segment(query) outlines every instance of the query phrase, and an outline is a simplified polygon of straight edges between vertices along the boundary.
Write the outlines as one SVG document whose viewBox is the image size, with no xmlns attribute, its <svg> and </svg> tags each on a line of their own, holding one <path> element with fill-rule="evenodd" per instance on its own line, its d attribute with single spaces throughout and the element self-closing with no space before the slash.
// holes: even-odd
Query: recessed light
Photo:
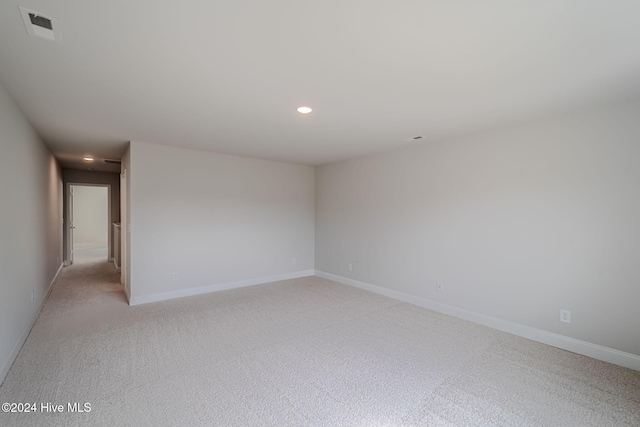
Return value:
<svg viewBox="0 0 640 427">
<path fill-rule="evenodd" d="M 297 108 L 297 111 L 302 114 L 309 114 L 311 111 L 312 113 L 312 108 L 311 108 L 307 106 L 302 106 Z"/>
<path fill-rule="evenodd" d="M 87 156 L 82 159 L 86 160 L 84 161 L 91 162 L 95 160 L 93 157 Z"/>
</svg>

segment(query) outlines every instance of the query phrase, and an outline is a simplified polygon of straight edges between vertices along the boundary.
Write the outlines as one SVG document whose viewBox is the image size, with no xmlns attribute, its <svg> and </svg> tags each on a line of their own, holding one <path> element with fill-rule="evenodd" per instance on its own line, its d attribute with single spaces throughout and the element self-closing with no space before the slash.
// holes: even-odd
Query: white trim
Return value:
<svg viewBox="0 0 640 427">
<path fill-rule="evenodd" d="M 184 297 L 193 296 L 213 292 L 250 286 L 272 282 L 311 276 L 314 276 L 314 270 L 304 270 L 301 271 L 276 275 L 223 283 L 203 286 L 159 293 L 139 296 L 129 296 L 129 304 L 132 306 Z"/>
<path fill-rule="evenodd" d="M 107 219 L 108 223 L 107 230 L 107 238 L 108 242 L 107 251 L 107 258 L 109 263 L 110 258 L 109 257 L 113 251 L 112 226 L 112 217 L 111 213 L 112 207 L 112 184 L 94 183 L 85 183 L 72 181 L 66 182 L 66 197 L 64 201 L 66 216 L 64 220 L 66 224 L 64 238 L 67 242 L 67 247 L 64 256 L 64 266 L 68 266 L 72 264 L 71 259 L 71 254 L 73 250 L 73 240 L 71 237 L 69 217 L 73 207 L 70 202 L 71 196 L 71 190 L 73 186 L 98 187 L 105 187 L 108 189 L 107 196 Z"/>
<path fill-rule="evenodd" d="M 109 260 L 109 262 L 113 262 L 115 267 L 117 267 L 115 268 L 119 270 L 121 269 L 121 265 L 120 267 L 116 262 L 115 257 L 111 257 Z"/>
<path fill-rule="evenodd" d="M 640 356 L 565 336 L 475 312 L 445 304 L 428 299 L 347 278 L 340 276 L 316 270 L 315 275 L 326 279 L 372 292 L 415 305 L 476 323 L 542 343 L 596 359 L 621 366 L 640 371 Z"/>
<path fill-rule="evenodd" d="M 12 365 L 26 341 L 31 330 L 50 295 L 57 280 L 60 272 L 65 263 L 61 263 L 57 271 L 52 279 L 39 307 L 35 312 L 32 319 L 23 331 L 14 346 L 12 350 L 0 369 L 0 385 L 2 384 Z"/>
</svg>

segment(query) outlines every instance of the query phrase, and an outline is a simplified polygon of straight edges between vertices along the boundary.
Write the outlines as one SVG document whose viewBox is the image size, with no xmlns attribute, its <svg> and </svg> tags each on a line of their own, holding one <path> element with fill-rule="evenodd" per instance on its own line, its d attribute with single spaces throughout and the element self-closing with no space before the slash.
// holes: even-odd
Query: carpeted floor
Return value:
<svg viewBox="0 0 640 427">
<path fill-rule="evenodd" d="M 95 265 L 101 262 L 107 262 L 107 257 L 108 247 L 93 247 L 85 248 L 79 247 L 81 248 L 74 248 L 74 263 L 76 268 L 80 264 L 88 264 Z"/>
<path fill-rule="evenodd" d="M 291 280 L 134 307 L 128 307 L 113 263 L 83 262 L 65 269 L 0 390 L 0 402 L 37 403 L 38 413 L 0 413 L 1 426 L 76 426 L 107 425 L 138 426 L 612 426 L 640 426 L 640 372 L 601 362 L 316 277 Z M 91 403 L 91 412 L 69 413 L 67 403 Z M 42 413 L 42 403 L 64 404 L 64 413 Z"/>
</svg>

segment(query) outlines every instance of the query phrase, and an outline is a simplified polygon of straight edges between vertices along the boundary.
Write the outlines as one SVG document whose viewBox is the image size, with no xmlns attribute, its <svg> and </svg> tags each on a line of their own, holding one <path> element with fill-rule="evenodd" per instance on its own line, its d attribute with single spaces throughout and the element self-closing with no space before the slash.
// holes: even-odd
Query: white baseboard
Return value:
<svg viewBox="0 0 640 427">
<path fill-rule="evenodd" d="M 223 283 L 179 290 L 159 293 L 139 296 L 129 296 L 129 305 L 132 306 L 184 297 L 193 296 L 218 291 L 238 288 L 278 281 L 310 276 L 314 276 L 314 270 L 306 270 L 301 271 L 276 275 Z"/>
<path fill-rule="evenodd" d="M 315 275 L 326 279 L 372 292 L 415 305 L 476 323 L 542 343 L 613 364 L 640 371 L 640 356 L 557 334 L 460 308 L 424 298 L 328 273 L 316 270 Z"/>
<path fill-rule="evenodd" d="M 60 271 L 65 266 L 62 262 L 50 283 L 47 290 L 44 295 L 38 308 L 33 315 L 31 320 L 22 333 L 15 344 L 12 350 L 0 369 L 0 385 L 2 384 L 13 363 L 17 357 L 41 311 L 49 297 L 58 278 Z"/>
</svg>

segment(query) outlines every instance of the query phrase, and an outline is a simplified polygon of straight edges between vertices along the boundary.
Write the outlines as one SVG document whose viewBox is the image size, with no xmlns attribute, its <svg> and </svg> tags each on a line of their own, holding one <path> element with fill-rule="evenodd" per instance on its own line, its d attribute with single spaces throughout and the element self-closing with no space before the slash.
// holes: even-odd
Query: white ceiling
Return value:
<svg viewBox="0 0 640 427">
<path fill-rule="evenodd" d="M 65 167 L 83 167 L 78 159 L 87 153 L 102 158 L 119 158 L 127 141 L 133 140 L 311 164 L 320 164 L 411 144 L 406 139 L 420 134 L 425 142 L 640 95 L 640 1 L 636 0 L 313 0 L 120 0 L 98 1 L 56 0 L 1 0 L 0 5 L 0 80 Z M 28 36 L 17 6 L 22 6 L 59 19 L 62 35 L 61 44 Z M 305 104 L 315 109 L 308 117 L 296 113 L 296 107 Z"/>
</svg>

